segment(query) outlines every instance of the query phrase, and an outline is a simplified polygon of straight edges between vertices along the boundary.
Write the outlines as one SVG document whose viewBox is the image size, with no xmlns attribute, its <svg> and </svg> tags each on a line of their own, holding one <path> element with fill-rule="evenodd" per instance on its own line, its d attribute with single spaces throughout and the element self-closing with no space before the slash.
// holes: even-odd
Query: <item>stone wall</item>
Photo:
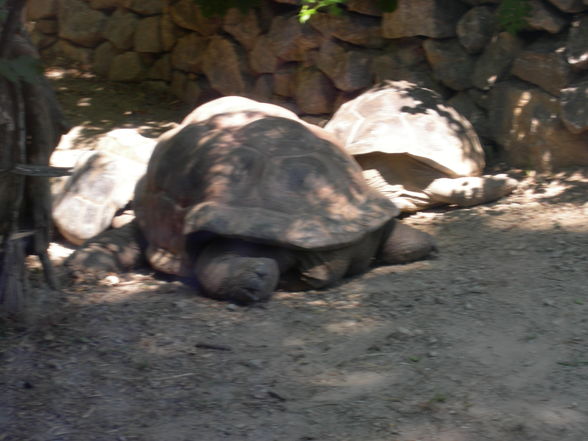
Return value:
<svg viewBox="0 0 588 441">
<path fill-rule="evenodd" d="M 233 9 L 224 18 L 206 18 L 201 15 L 192 0 L 28 0 L 28 18 L 32 23 L 34 41 L 48 60 L 63 57 L 114 81 L 136 81 L 157 88 L 168 88 L 180 98 L 194 105 L 218 96 L 236 94 L 283 105 L 310 119 L 327 118 L 340 104 L 382 79 L 410 80 L 437 90 L 470 120 L 485 141 L 499 145 L 511 165 L 528 168 L 551 169 L 569 165 L 588 165 L 588 0 L 530 0 L 531 10 L 527 28 L 516 36 L 502 31 L 497 21 L 498 0 L 401 0 L 393 13 L 382 13 L 375 0 L 348 0 L 343 15 L 316 14 L 305 26 L 297 21 L 297 0 L 266 0 L 260 8 L 245 14 Z"/>
</svg>

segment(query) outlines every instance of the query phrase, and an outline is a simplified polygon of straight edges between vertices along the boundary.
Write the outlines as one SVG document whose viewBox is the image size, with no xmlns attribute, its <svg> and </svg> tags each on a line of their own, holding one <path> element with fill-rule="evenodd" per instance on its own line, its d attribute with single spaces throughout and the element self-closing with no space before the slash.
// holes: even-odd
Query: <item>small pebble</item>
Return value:
<svg viewBox="0 0 588 441">
<path fill-rule="evenodd" d="M 119 284 L 120 282 L 120 278 L 114 275 L 108 275 L 110 276 L 106 276 L 103 280 L 103 284 L 109 286 L 114 286 Z"/>
</svg>

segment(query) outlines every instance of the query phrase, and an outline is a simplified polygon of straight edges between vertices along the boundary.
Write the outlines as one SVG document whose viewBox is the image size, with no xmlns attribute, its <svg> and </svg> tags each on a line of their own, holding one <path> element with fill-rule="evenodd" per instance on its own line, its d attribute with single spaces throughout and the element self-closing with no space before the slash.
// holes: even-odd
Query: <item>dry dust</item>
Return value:
<svg viewBox="0 0 588 441">
<path fill-rule="evenodd" d="M 499 202 L 470 209 L 427 211 L 404 220 L 437 236 L 440 252 L 436 259 L 400 266 L 380 267 L 328 290 L 278 294 L 263 307 L 242 308 L 204 298 L 178 283 L 160 280 L 147 273 L 110 278 L 99 286 L 79 285 L 42 296 L 40 317 L 28 329 L 5 324 L 0 337 L 0 441 L 26 441 L 195 441 L 241 440 L 246 441 L 516 441 L 584 441 L 588 435 L 588 169 L 575 169 L 547 176 L 512 172 L 523 184 L 513 195 Z M 152 121 L 170 122 L 181 118 L 181 106 L 147 96 L 134 97 L 130 86 L 121 93 L 107 85 L 85 102 L 81 93 L 90 93 L 82 78 L 55 83 L 69 114 L 80 117 L 76 125 L 100 127 L 100 117 L 118 127 Z M 108 100 L 125 100 L 117 117 L 108 112 Z M 100 101 L 100 112 L 72 103 Z M 141 111 L 148 114 L 140 121 L 129 121 L 127 111 L 134 117 Z M 161 120 L 150 118 L 161 110 Z"/>
</svg>

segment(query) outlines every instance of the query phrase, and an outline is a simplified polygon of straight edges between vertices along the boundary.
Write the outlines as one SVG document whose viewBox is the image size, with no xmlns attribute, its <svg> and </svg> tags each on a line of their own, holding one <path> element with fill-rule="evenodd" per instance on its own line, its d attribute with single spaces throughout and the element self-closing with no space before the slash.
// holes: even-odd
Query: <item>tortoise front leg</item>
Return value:
<svg viewBox="0 0 588 441">
<path fill-rule="evenodd" d="M 388 231 L 385 235 L 377 257 L 381 263 L 390 264 L 396 264 L 405 263 L 426 258 L 437 250 L 434 238 L 430 235 L 398 221 L 393 220 L 387 227 Z"/>
<path fill-rule="evenodd" d="M 91 279 L 103 277 L 108 273 L 120 273 L 144 263 L 143 246 L 144 239 L 135 220 L 121 227 L 108 230 L 86 241 L 71 255 L 67 258 L 64 264 L 70 273 L 75 277 L 81 279 Z"/>
<path fill-rule="evenodd" d="M 269 300 L 278 283 L 280 275 L 281 250 L 237 240 L 219 239 L 214 240 L 199 253 L 194 268 L 196 276 L 203 290 L 205 295 L 216 299 L 232 301 L 241 304 L 246 304 Z"/>
</svg>

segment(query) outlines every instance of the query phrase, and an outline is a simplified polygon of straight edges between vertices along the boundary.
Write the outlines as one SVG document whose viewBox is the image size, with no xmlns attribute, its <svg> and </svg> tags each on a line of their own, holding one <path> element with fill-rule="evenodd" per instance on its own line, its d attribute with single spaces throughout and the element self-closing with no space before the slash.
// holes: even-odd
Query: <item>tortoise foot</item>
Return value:
<svg viewBox="0 0 588 441">
<path fill-rule="evenodd" d="M 126 271 L 143 263 L 142 242 L 141 235 L 135 222 L 131 222 L 119 228 L 108 230 L 85 242 L 64 262 L 70 274 L 76 279 L 89 281 L 100 279 L 110 273 L 120 273 Z"/>
<path fill-rule="evenodd" d="M 395 222 L 389 234 L 380 251 L 379 260 L 386 264 L 399 264 L 406 263 L 426 258 L 437 253 L 437 247 L 434 238 L 429 234 L 399 222 Z"/>
</svg>

